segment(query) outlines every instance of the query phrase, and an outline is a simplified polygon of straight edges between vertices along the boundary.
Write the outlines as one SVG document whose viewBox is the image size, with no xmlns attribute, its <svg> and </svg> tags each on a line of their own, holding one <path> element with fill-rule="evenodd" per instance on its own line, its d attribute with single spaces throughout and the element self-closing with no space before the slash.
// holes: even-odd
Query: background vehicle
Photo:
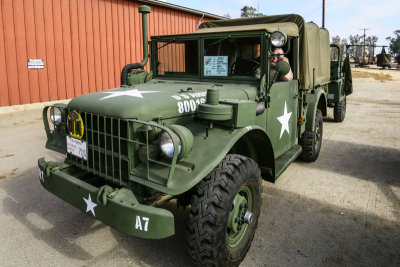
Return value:
<svg viewBox="0 0 400 267">
<path fill-rule="evenodd" d="M 49 162 L 39 158 L 39 172 L 42 185 L 49 191 L 103 222 L 127 234 L 145 238 L 164 238 L 175 234 L 173 213 L 157 206 L 172 199 L 176 199 L 178 206 L 190 206 L 187 239 L 189 253 L 196 264 L 237 265 L 243 260 L 254 236 L 260 214 L 262 179 L 274 182 L 298 156 L 307 161 L 317 160 L 322 142 L 322 116 L 326 115 L 328 105 L 340 110 L 337 121 L 344 118 L 343 108 L 339 107 L 345 100 L 346 85 L 350 87 L 340 61 L 330 64 L 329 32 L 313 23 L 306 23 L 299 15 L 287 15 L 218 21 L 203 23 L 198 31 L 190 34 L 151 37 L 150 50 L 150 72 L 143 70 L 148 60 L 147 26 L 146 15 L 151 9 L 143 5 L 138 11 L 143 13 L 144 57 L 143 62 L 126 65 L 121 74 L 121 88 L 76 97 L 67 105 L 57 105 L 44 108 L 43 117 L 48 140 L 45 147 L 67 154 L 65 163 Z M 282 47 L 290 63 L 279 61 L 273 71 L 270 63 L 273 56 L 273 46 Z M 291 68 L 294 76 L 293 80 L 282 82 L 278 78 L 288 73 Z"/>
</svg>

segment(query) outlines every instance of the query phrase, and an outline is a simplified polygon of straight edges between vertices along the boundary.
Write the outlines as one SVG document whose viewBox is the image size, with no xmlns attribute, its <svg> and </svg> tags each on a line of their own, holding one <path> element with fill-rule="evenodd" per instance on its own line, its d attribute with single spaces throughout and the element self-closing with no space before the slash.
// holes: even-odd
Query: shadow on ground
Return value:
<svg viewBox="0 0 400 267">
<path fill-rule="evenodd" d="M 252 246 L 242 266 L 276 266 L 280 265 L 305 266 L 326 264 L 395 266 L 400 264 L 400 223 L 382 219 L 372 215 L 345 209 L 296 194 L 277 189 L 264 182 L 263 205 L 258 230 Z M 186 211 L 172 208 L 172 203 L 168 205 L 176 217 L 176 236 L 161 240 L 148 240 L 131 237 L 112 229 L 53 196 L 41 187 L 37 177 L 32 177 L 37 168 L 32 169 L 16 178 L 8 179 L 3 187 L 8 196 L 3 200 L 4 212 L 13 216 L 31 232 L 33 236 L 62 255 L 72 259 L 81 260 L 81 264 L 94 265 L 118 259 L 127 265 L 174 266 L 186 266 L 191 264 L 185 248 Z M 93 255 L 87 247 L 81 245 L 83 239 L 91 241 L 98 232 L 104 232 L 109 238 L 100 240 L 106 249 L 102 253 Z M 389 175 L 371 176 L 367 179 L 379 183 L 389 180 Z M 42 220 L 47 222 L 47 228 L 31 221 L 30 214 L 34 214 Z M 325 150 L 339 144 L 326 143 Z M 354 150 L 354 155 L 371 147 Z M 385 154 L 377 154 L 384 163 Z M 331 169 L 322 163 L 322 168 Z M 342 172 L 349 174 L 353 172 L 348 170 Z M 363 176 L 355 172 L 356 177 Z M 370 159 L 375 163 L 380 161 Z M 23 190 L 29 187 L 29 191 Z"/>
<path fill-rule="evenodd" d="M 305 163 L 301 163 L 311 168 L 316 168 L 320 170 L 324 170 L 338 173 L 373 182 L 377 184 L 388 184 L 396 186 L 400 186 L 400 149 L 389 148 L 371 145 L 346 142 L 345 141 L 329 140 L 323 140 L 322 149 L 317 162 L 311 164 Z M 325 151 L 329 153 L 324 153 Z"/>
<path fill-rule="evenodd" d="M 341 141 L 331 140 L 324 140 L 322 150 L 317 162 L 310 164 L 298 161 L 298 163 L 309 168 L 314 168 L 340 174 L 367 181 L 373 182 L 392 203 L 393 209 L 400 222 L 400 198 L 394 191 L 392 187 L 400 187 L 400 150 L 398 149 Z M 324 153 L 325 150 L 329 153 Z"/>
<path fill-rule="evenodd" d="M 378 217 L 361 212 L 348 209 L 311 199 L 292 193 L 264 186 L 263 204 L 260 223 L 253 245 L 243 264 L 249 266 L 254 262 L 261 266 L 313 266 L 330 265 L 353 266 L 398 266 L 400 262 L 400 222 L 387 221 Z"/>
<path fill-rule="evenodd" d="M 176 235 L 162 240 L 149 240 L 132 237 L 114 230 L 54 196 L 42 188 L 37 177 L 28 174 L 36 173 L 37 167 L 26 172 L 7 180 L 3 188 L 7 193 L 7 197 L 3 199 L 3 213 L 10 214 L 26 227 L 34 237 L 43 242 L 59 253 L 69 258 L 84 261 L 81 263 L 91 265 L 104 263 L 105 259 L 111 259 L 121 257 L 125 258 L 127 263 L 144 263 L 154 266 L 170 266 L 178 264 L 182 266 L 191 264 L 185 248 L 186 210 L 175 208 L 176 203 L 169 203 L 163 206 L 172 211 L 176 219 Z M 104 253 L 95 256 L 91 254 L 87 248 L 81 246 L 82 238 L 87 239 L 100 231 L 107 232 L 111 238 L 102 240 L 105 244 L 109 242 L 109 246 Z M 39 225 L 43 220 L 47 223 Z M 41 219 L 35 221 L 32 217 Z M 29 193 L 24 189 L 29 188 Z"/>
</svg>

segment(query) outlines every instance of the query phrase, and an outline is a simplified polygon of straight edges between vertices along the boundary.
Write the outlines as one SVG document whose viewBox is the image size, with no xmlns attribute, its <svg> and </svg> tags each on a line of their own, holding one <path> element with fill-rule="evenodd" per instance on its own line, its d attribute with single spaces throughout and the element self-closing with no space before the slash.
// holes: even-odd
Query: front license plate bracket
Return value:
<svg viewBox="0 0 400 267">
<path fill-rule="evenodd" d="M 66 136 L 67 146 L 67 153 L 71 154 L 82 159 L 87 160 L 87 144 L 85 141 L 71 137 L 72 136 Z"/>
</svg>

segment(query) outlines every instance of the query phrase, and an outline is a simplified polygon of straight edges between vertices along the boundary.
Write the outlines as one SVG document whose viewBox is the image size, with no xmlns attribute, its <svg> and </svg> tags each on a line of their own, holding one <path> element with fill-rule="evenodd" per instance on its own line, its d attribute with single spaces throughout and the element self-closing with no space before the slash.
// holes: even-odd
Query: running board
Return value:
<svg viewBox="0 0 400 267">
<path fill-rule="evenodd" d="M 300 154 L 302 150 L 301 146 L 296 144 L 285 153 L 275 160 L 275 168 L 276 172 L 275 173 L 275 182 L 279 177 L 288 167 Z"/>
</svg>

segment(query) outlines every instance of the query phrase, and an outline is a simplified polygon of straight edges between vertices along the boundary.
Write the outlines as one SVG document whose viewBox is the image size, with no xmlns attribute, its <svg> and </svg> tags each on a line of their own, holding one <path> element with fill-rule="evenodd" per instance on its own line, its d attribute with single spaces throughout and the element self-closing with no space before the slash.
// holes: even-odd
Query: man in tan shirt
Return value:
<svg viewBox="0 0 400 267">
<path fill-rule="evenodd" d="M 288 58 L 284 56 L 284 52 L 283 49 L 279 48 L 274 48 L 273 53 L 277 55 L 271 58 L 271 68 L 270 75 L 271 79 L 274 79 L 276 72 L 275 68 L 277 63 L 277 62 L 281 60 L 287 62 L 289 65 L 289 60 Z M 289 81 L 293 79 L 293 73 L 291 69 L 290 69 L 289 73 L 280 77 L 279 80 L 282 81 Z M 261 76 L 261 68 L 259 67 L 254 71 L 253 76 L 260 78 Z M 260 46 L 259 45 L 255 47 L 256 54 L 258 52 L 258 56 L 259 52 Z M 279 53 L 279 59 L 278 56 L 277 56 Z M 260 58 L 259 55 L 258 60 Z"/>
<path fill-rule="evenodd" d="M 284 52 L 283 49 L 279 48 L 275 48 L 273 51 L 274 54 L 277 55 L 279 54 L 279 59 L 278 56 L 273 56 L 271 59 L 271 73 L 270 77 L 273 78 L 275 77 L 276 72 L 275 68 L 277 63 L 282 60 L 283 61 L 287 62 L 289 65 L 289 61 L 288 58 L 284 56 Z M 289 81 L 293 79 L 293 73 L 291 69 L 290 69 L 289 73 L 288 73 L 285 75 L 279 77 L 279 80 L 282 81 Z"/>
</svg>

